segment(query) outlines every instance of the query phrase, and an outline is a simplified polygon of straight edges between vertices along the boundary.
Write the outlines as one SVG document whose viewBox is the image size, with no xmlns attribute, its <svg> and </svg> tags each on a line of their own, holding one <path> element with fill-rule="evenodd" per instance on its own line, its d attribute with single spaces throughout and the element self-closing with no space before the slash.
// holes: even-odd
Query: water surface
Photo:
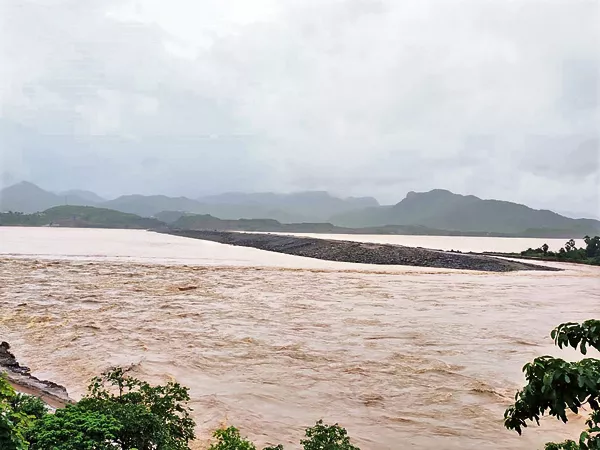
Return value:
<svg viewBox="0 0 600 450">
<path fill-rule="evenodd" d="M 75 398 L 83 394 L 89 378 L 112 365 L 132 365 L 134 373 L 156 383 L 173 378 L 190 387 L 198 433 L 203 439 L 223 421 L 235 424 L 259 444 L 280 442 L 296 450 L 303 428 L 320 418 L 343 424 L 363 449 L 540 449 L 545 441 L 577 435 L 584 422 L 580 418 L 566 426 L 552 420 L 525 431 L 523 438 L 502 428 L 502 413 L 522 383 L 521 365 L 540 354 L 558 354 L 547 334 L 559 322 L 595 317 L 600 309 L 598 268 L 568 265 L 559 273 L 523 272 L 503 274 L 402 267 L 370 266 L 314 260 L 140 231 L 43 228 L 0 228 L 0 339 L 10 341 L 22 362 L 30 366 L 36 375 L 64 384 Z M 440 242 L 438 237 L 430 246 L 444 249 Z"/>
</svg>

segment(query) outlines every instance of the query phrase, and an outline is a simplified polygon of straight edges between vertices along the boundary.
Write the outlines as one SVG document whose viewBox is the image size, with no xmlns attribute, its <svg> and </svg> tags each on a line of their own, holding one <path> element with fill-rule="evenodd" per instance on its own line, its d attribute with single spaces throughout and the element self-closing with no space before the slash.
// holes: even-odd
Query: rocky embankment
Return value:
<svg viewBox="0 0 600 450">
<path fill-rule="evenodd" d="M 358 242 L 322 239 L 271 234 L 245 233 L 216 231 L 172 230 L 165 233 L 178 236 L 206 240 L 232 245 L 250 247 L 268 251 L 332 261 L 384 265 L 398 265 L 497 272 L 505 272 L 521 270 L 540 270 L 551 271 L 559 269 L 480 255 L 449 252 L 387 244 L 362 243 Z"/>
<path fill-rule="evenodd" d="M 13 353 L 10 352 L 10 345 L 6 342 L 0 342 L 0 373 L 5 372 L 9 381 L 20 392 L 37 396 L 53 407 L 61 407 L 70 402 L 67 390 L 62 386 L 50 381 L 41 380 L 31 375 L 29 368 L 19 364 Z"/>
</svg>

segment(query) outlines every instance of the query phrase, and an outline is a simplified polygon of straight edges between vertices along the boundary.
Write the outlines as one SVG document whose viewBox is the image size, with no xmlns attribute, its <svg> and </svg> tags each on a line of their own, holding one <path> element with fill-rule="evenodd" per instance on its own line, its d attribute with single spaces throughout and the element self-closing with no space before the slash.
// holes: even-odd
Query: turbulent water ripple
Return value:
<svg viewBox="0 0 600 450">
<path fill-rule="evenodd" d="M 223 420 L 237 425 L 259 444 L 279 442 L 296 449 L 304 427 L 320 418 L 345 425 L 364 450 L 407 448 L 424 449 L 538 449 L 545 440 L 576 434 L 581 418 L 566 426 L 547 420 L 541 430 L 530 428 L 521 438 L 502 429 L 502 412 L 522 382 L 521 366 L 537 354 L 556 353 L 547 334 L 558 321 L 587 319 L 599 311 L 598 269 L 579 267 L 552 274 L 486 274 L 455 271 L 391 270 L 366 271 L 351 265 L 278 267 L 227 265 L 221 259 L 211 265 L 171 264 L 176 255 L 167 257 L 168 263 L 63 258 L 57 252 L 54 257 L 0 257 L 0 339 L 10 341 L 19 359 L 31 367 L 35 375 L 66 385 L 75 398 L 83 394 L 89 378 L 112 365 L 128 365 L 139 376 L 155 382 L 173 379 L 191 387 L 192 404 L 202 442 Z M 104 234 L 109 247 L 115 234 Z"/>
</svg>

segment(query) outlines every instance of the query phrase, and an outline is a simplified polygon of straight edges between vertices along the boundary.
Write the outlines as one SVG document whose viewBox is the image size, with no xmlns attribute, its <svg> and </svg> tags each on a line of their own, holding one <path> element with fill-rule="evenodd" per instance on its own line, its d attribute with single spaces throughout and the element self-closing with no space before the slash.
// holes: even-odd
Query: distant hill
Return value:
<svg viewBox="0 0 600 450">
<path fill-rule="evenodd" d="M 73 189 L 71 190 L 59 193 L 58 195 L 66 199 L 68 203 L 70 198 L 77 198 L 90 203 L 88 206 L 92 206 L 95 204 L 99 204 L 107 201 L 95 193 L 90 191 Z"/>
<path fill-rule="evenodd" d="M 163 211 L 158 213 L 153 217 L 167 224 L 171 224 L 175 222 L 185 215 L 189 214 L 182 211 Z"/>
<path fill-rule="evenodd" d="M 56 226 L 89 228 L 125 228 L 142 229 L 159 228 L 164 226 L 163 222 L 150 218 L 145 218 L 135 215 L 107 209 L 85 206 L 57 206 L 44 211 L 31 214 L 15 213 L 0 213 L 0 226 Z"/>
<path fill-rule="evenodd" d="M 539 235 L 547 237 L 555 236 L 560 237 L 570 236 L 577 237 L 587 234 L 593 235 L 600 233 L 600 221 L 591 219 L 571 219 L 547 210 L 536 210 L 520 204 L 496 200 L 483 200 L 472 195 L 464 196 L 445 190 L 436 189 L 425 193 L 409 192 L 405 199 L 393 206 L 366 209 L 333 216 L 330 221 L 336 225 L 350 227 L 367 227 L 387 225 L 418 225 L 435 229 L 465 232 L 484 232 L 514 234 L 528 236 Z"/>
<path fill-rule="evenodd" d="M 340 227 L 326 222 L 313 223 L 309 222 L 297 223 L 284 223 L 271 219 L 253 219 L 223 220 L 210 215 L 178 214 L 171 212 L 166 212 L 158 215 L 171 229 L 190 230 L 237 231 L 254 231 L 280 233 L 313 233 L 346 234 L 401 235 L 462 236 L 479 236 L 514 237 L 513 235 L 500 233 L 463 232 L 434 229 L 421 226 L 405 225 L 392 225 L 357 228 Z"/>
<path fill-rule="evenodd" d="M 231 230 L 254 231 L 282 231 L 282 223 L 272 219 L 252 219 L 230 220 L 224 220 L 207 214 L 205 215 L 185 215 L 181 217 L 171 225 L 172 228 L 198 230 Z"/>
<path fill-rule="evenodd" d="M 154 195 L 150 196 L 138 195 L 125 195 L 102 203 L 102 206 L 108 208 L 123 212 L 135 214 L 145 217 L 151 217 L 162 211 L 171 211 L 196 212 L 199 205 L 197 201 L 184 197 L 170 197 L 162 195 Z"/>
<path fill-rule="evenodd" d="M 340 232 L 339 227 L 355 233 L 361 228 L 369 228 L 365 232 L 381 233 L 482 235 L 540 237 L 578 237 L 600 234 L 600 221 L 592 219 L 574 219 L 546 210 L 536 210 L 520 204 L 496 200 L 484 200 L 471 195 L 458 195 L 446 190 L 438 189 L 422 193 L 410 192 L 398 205 L 380 206 L 374 198 L 338 198 L 320 190 L 287 194 L 265 193 L 228 193 L 192 199 L 184 197 L 129 195 L 106 201 L 92 192 L 77 190 L 56 194 L 46 191 L 31 183 L 23 182 L 0 190 L 0 212 L 17 211 L 24 213 L 34 213 L 67 204 L 73 206 L 94 206 L 142 217 L 152 217 L 169 224 L 188 220 L 200 227 L 208 226 L 197 216 L 211 216 L 225 222 L 224 227 L 234 226 L 242 229 L 269 231 L 284 230 L 305 230 L 309 232 Z M 255 220 L 255 222 L 226 223 L 237 219 Z M 100 218 L 95 216 L 93 223 L 101 223 Z"/>
<path fill-rule="evenodd" d="M 44 190 L 34 184 L 27 182 L 21 182 L 5 188 L 0 191 L 0 212 L 15 211 L 26 213 L 32 213 L 42 211 L 55 206 L 63 205 L 67 203 L 71 205 L 87 205 L 92 202 L 78 195 L 74 194 L 67 197 Z"/>
<path fill-rule="evenodd" d="M 376 234 L 430 235 L 441 236 L 482 236 L 513 237 L 517 236 L 532 237 L 578 237 L 587 234 L 600 234 L 599 232 L 569 229 L 531 228 L 523 232 L 513 233 L 466 231 L 436 229 L 419 225 L 392 225 L 355 228 L 337 226 L 327 222 L 309 223 L 282 223 L 273 219 L 249 219 L 225 220 L 209 215 L 201 215 L 169 211 L 157 214 L 161 219 L 141 217 L 133 214 L 102 208 L 83 206 L 64 205 L 51 208 L 45 211 L 28 214 L 16 212 L 0 213 L 0 226 L 54 226 L 88 228 L 122 228 L 166 230 L 208 230 L 231 231 L 255 231 L 281 233 Z"/>
<path fill-rule="evenodd" d="M 180 197 L 129 195 L 102 203 L 104 207 L 145 216 L 154 216 L 165 211 L 177 211 L 198 214 L 209 214 L 226 220 L 245 219 L 260 219 L 265 218 L 277 220 L 285 223 L 309 221 L 314 222 L 323 221 L 331 215 L 350 211 L 370 206 L 378 206 L 377 201 L 373 198 L 348 198 L 344 199 L 332 196 L 325 192 L 316 191 L 287 194 L 263 193 L 228 193 L 211 196 L 202 197 L 196 200 L 184 197 Z"/>
<path fill-rule="evenodd" d="M 556 210 L 555 212 L 561 215 L 569 218 L 578 219 L 583 218 L 600 220 L 600 210 L 593 212 L 583 213 L 585 212 L 578 212 L 568 211 Z"/>
<path fill-rule="evenodd" d="M 4 189 L 0 193 L 0 211 L 16 211 L 26 213 L 40 212 L 55 206 L 64 205 L 97 206 L 146 217 L 153 217 L 164 211 L 199 214 L 209 214 L 227 220 L 232 220 L 244 218 L 253 219 L 270 218 L 284 223 L 301 222 L 323 222 L 331 215 L 379 205 L 374 198 L 337 198 L 325 192 L 304 192 L 288 194 L 262 193 L 228 193 L 194 199 L 183 197 L 171 197 L 163 195 L 126 195 L 107 201 L 93 192 L 81 190 L 72 190 L 56 194 L 42 189 L 32 183 L 22 182 Z"/>
<path fill-rule="evenodd" d="M 282 209 L 265 205 L 237 203 L 200 203 L 197 209 L 191 212 L 202 214 L 209 214 L 227 220 L 233 220 L 245 218 L 250 219 L 259 219 L 266 218 L 280 221 L 286 223 L 310 220 L 310 218 L 289 209 Z"/>
<path fill-rule="evenodd" d="M 220 207 L 223 211 L 219 215 L 219 211 L 212 210 L 220 218 L 251 218 L 268 217 L 287 222 L 314 221 L 324 221 L 332 215 L 380 205 L 376 199 L 371 197 L 356 197 L 340 198 L 323 191 L 307 191 L 287 194 L 281 194 L 269 192 L 263 193 L 244 193 L 234 192 L 202 197 L 197 200 L 201 203 Z M 240 208 L 245 208 L 244 215 L 228 213 L 224 210 L 226 206 Z M 249 210 L 254 207 L 255 211 Z"/>
<path fill-rule="evenodd" d="M 164 212 L 176 213 L 209 214 L 228 219 L 251 218 L 272 218 L 283 222 L 297 220 L 299 216 L 280 210 L 255 204 L 213 203 L 205 203 L 185 197 L 170 197 L 162 195 L 145 196 L 141 195 L 125 195 L 98 205 L 123 212 L 131 213 L 146 217 L 155 217 Z"/>
<path fill-rule="evenodd" d="M 57 205 L 61 204 L 60 197 L 44 190 L 31 183 L 26 182 L 22 182 L 5 188 L 0 191 L 0 211 L 17 211 L 27 213 L 41 211 Z"/>
</svg>

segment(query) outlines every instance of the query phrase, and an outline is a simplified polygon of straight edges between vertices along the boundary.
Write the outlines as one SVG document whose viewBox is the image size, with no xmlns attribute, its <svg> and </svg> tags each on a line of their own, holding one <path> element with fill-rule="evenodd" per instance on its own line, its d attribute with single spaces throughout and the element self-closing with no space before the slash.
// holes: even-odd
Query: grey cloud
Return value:
<svg viewBox="0 0 600 450">
<path fill-rule="evenodd" d="M 165 193 L 189 195 L 222 190 L 267 190 L 327 189 L 348 195 L 376 195 L 384 202 L 398 201 L 407 191 L 440 188 L 565 209 L 583 210 L 598 200 L 598 100 L 597 3 L 584 0 L 563 0 L 549 3 L 460 0 L 431 2 L 379 0 L 259 1 L 254 9 L 244 2 L 139 1 L 130 16 L 122 13 L 127 1 L 32 1 L 0 0 L 3 14 L 1 57 L 12 64 L 0 69 L 0 165 L 5 178 L 26 178 L 52 189 L 87 188 L 114 195 L 127 192 Z M 249 20 L 233 17 L 246 7 Z M 70 177 L 60 176 L 61 168 L 70 168 Z M 147 9 L 152 17 L 134 18 Z M 258 10 L 270 11 L 258 18 Z"/>
<path fill-rule="evenodd" d="M 600 138 L 592 136 L 583 137 L 575 136 L 539 137 L 529 139 L 524 150 L 522 161 L 525 169 L 530 170 L 534 174 L 544 176 L 569 178 L 573 181 L 592 175 L 598 174 L 600 168 L 599 164 L 600 152 Z"/>
<path fill-rule="evenodd" d="M 575 119 L 579 119 L 580 115 L 588 115 L 600 120 L 598 109 L 600 105 L 599 79 L 600 73 L 600 58 L 592 59 L 566 60 L 562 68 L 562 81 L 561 92 L 558 100 L 559 106 L 563 112 L 567 121 L 574 115 Z"/>
</svg>

